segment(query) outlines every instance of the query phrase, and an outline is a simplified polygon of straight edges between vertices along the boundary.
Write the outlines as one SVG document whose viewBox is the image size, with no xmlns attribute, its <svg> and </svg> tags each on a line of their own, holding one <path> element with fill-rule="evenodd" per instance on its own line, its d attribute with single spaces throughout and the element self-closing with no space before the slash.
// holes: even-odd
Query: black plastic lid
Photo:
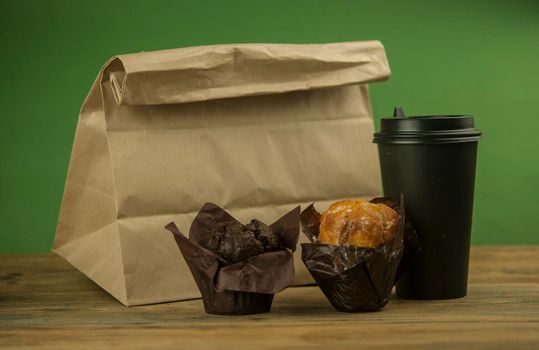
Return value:
<svg viewBox="0 0 539 350">
<path fill-rule="evenodd" d="M 448 115 L 420 116 L 406 117 L 402 108 L 396 107 L 392 118 L 382 118 L 380 132 L 374 134 L 373 143 L 380 143 L 419 144 L 446 143 L 475 142 L 479 140 L 482 132 L 474 128 L 474 121 L 472 116 L 460 115 Z"/>
</svg>

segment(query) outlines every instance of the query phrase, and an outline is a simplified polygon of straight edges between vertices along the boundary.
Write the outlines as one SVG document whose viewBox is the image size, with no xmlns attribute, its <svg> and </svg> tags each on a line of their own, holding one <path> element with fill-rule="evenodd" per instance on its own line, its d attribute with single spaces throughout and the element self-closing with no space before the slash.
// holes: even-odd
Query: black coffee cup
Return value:
<svg viewBox="0 0 539 350">
<path fill-rule="evenodd" d="M 405 117 L 402 109 L 396 107 L 393 118 L 382 118 L 380 132 L 374 134 L 374 142 L 378 144 L 383 185 L 385 196 L 399 199 L 401 191 L 406 199 L 406 215 L 416 230 L 421 246 L 421 251 L 397 283 L 396 288 L 397 295 L 404 298 L 419 299 L 447 299 L 463 297 L 467 292 L 467 284 L 477 147 L 482 132 L 474 128 L 473 116 L 452 115 Z"/>
</svg>

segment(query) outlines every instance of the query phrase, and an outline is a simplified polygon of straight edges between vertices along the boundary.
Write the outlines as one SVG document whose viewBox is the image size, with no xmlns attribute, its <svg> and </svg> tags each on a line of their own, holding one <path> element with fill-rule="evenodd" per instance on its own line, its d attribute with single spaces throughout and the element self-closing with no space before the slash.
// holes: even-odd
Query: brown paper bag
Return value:
<svg viewBox="0 0 539 350">
<path fill-rule="evenodd" d="M 117 56 L 111 59 L 102 69 L 81 108 L 53 250 L 126 305 L 138 305 L 200 297 L 198 289 L 170 233 L 162 227 L 173 220 L 186 232 L 199 208 L 206 202 L 217 203 L 243 222 L 256 218 L 268 223 L 295 207 L 316 201 L 319 209 L 335 200 L 352 197 L 373 197 L 380 194 L 380 180 L 376 147 L 371 143 L 373 125 L 366 83 L 387 79 L 390 72 L 383 47 L 378 41 L 313 45 L 255 44 L 205 46 Z M 301 261 L 299 248 L 295 255 L 296 284 L 304 284 L 312 281 Z"/>
</svg>

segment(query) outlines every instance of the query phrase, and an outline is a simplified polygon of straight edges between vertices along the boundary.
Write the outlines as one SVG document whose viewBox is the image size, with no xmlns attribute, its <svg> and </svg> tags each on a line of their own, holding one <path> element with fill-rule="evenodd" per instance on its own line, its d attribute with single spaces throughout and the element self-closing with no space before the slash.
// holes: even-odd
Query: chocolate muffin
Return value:
<svg viewBox="0 0 539 350">
<path fill-rule="evenodd" d="M 266 252 L 281 249 L 282 245 L 277 234 L 272 231 L 270 227 L 258 220 L 254 219 L 248 225 L 243 225 L 237 222 L 223 222 L 218 224 L 212 229 L 212 233 L 208 239 L 203 245 L 208 249 L 218 254 L 230 264 L 244 260 L 256 255 Z"/>
<path fill-rule="evenodd" d="M 228 315 L 243 315 L 263 313 L 270 311 L 274 295 L 293 284 L 295 275 L 293 255 L 298 241 L 299 231 L 300 207 L 294 208 L 269 226 L 258 220 L 253 220 L 244 226 L 223 209 L 212 203 L 206 203 L 199 211 L 189 229 L 189 237 L 184 236 L 174 222 L 167 224 L 165 228 L 172 233 L 184 260 L 187 264 L 199 289 L 206 312 L 211 314 Z"/>
</svg>

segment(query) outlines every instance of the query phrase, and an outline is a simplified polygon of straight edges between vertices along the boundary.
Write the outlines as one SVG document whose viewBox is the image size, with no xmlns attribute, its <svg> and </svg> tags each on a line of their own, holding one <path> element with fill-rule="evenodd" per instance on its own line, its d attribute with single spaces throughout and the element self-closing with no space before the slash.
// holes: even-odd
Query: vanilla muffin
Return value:
<svg viewBox="0 0 539 350">
<path fill-rule="evenodd" d="M 365 247 L 369 247 L 373 248 L 392 240 L 395 234 L 397 228 L 398 216 L 397 212 L 391 208 L 383 204 L 374 204 L 362 199 L 353 199 L 340 201 L 333 203 L 326 211 L 322 213 L 320 219 L 319 242 L 325 244 L 329 244 L 342 246 Z"/>
</svg>

